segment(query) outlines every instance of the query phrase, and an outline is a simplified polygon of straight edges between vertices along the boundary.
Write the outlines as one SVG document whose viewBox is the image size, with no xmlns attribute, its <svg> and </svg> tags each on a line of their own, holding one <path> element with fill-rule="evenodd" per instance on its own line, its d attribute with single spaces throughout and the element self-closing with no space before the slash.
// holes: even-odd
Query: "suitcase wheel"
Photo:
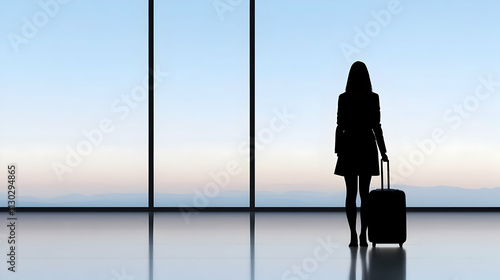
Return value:
<svg viewBox="0 0 500 280">
<path fill-rule="evenodd" d="M 373 247 L 376 247 L 376 243 L 374 241 L 372 244 Z"/>
<path fill-rule="evenodd" d="M 399 243 L 399 247 L 402 248 L 403 247 L 403 243 Z"/>
</svg>

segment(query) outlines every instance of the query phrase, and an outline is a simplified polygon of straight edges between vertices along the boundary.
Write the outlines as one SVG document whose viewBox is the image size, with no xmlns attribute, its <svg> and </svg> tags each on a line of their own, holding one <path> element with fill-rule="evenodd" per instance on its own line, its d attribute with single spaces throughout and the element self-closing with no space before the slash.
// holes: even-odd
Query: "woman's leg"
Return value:
<svg viewBox="0 0 500 280">
<path fill-rule="evenodd" d="M 357 246 L 356 218 L 357 214 L 356 204 L 357 188 L 357 176 L 344 176 L 345 181 L 346 185 L 346 197 L 345 206 L 347 219 L 351 234 L 351 241 L 349 246 Z"/>
<path fill-rule="evenodd" d="M 372 175 L 365 175 L 363 176 L 359 176 L 359 189 L 361 200 L 361 222 L 360 245 L 363 246 L 368 246 L 366 238 L 366 232 L 368 225 L 369 220 L 368 205 L 368 201 L 369 189 Z"/>
</svg>

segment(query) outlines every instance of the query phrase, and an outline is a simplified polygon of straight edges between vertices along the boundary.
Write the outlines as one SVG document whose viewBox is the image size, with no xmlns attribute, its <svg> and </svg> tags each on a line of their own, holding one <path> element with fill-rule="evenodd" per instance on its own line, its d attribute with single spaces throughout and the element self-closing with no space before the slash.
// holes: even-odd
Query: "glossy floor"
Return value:
<svg viewBox="0 0 500 280">
<path fill-rule="evenodd" d="M 500 213 L 408 213 L 408 238 L 402 250 L 396 245 L 386 245 L 352 250 L 348 248 L 349 234 L 344 214 L 340 212 L 330 213 L 256 213 L 254 217 L 248 213 L 201 213 L 190 215 L 182 215 L 178 213 L 155 213 L 151 224 L 148 213 L 17 213 L 15 233 L 16 246 L 15 257 L 15 273 L 8 271 L 10 264 L 5 261 L 0 265 L 0 279 L 65 279 L 121 280 L 176 279 L 188 280 L 195 279 L 263 279 L 348 279 L 399 279 L 457 280 L 472 279 L 500 279 Z M 8 260 L 10 250 L 8 242 L 10 233 L 6 213 L 1 213 L 0 220 L 4 225 L 0 227 L 0 247 L 3 260 Z"/>
</svg>

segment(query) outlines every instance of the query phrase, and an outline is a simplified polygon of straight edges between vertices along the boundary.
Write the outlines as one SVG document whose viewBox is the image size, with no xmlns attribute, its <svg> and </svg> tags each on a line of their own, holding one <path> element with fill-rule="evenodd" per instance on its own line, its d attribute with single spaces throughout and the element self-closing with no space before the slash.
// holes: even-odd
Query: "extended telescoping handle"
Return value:
<svg viewBox="0 0 500 280">
<path fill-rule="evenodd" d="M 381 189 L 385 189 L 383 187 L 384 181 L 383 162 L 382 158 L 380 161 L 381 165 Z M 389 159 L 387 162 L 387 188 L 389 191 L 390 187 L 390 180 L 389 175 L 390 177 L 389 163 Z"/>
</svg>

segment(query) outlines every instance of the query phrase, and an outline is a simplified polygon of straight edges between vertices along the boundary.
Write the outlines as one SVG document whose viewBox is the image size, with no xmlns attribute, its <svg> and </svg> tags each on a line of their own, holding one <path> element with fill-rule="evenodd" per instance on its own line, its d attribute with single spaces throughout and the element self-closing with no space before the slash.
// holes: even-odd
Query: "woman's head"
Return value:
<svg viewBox="0 0 500 280">
<path fill-rule="evenodd" d="M 346 88 L 346 92 L 354 92 L 361 93 L 372 92 L 372 88 L 369 74 L 366 66 L 362 61 L 357 61 L 353 63 L 350 69 L 349 74 L 347 81 Z"/>
</svg>

